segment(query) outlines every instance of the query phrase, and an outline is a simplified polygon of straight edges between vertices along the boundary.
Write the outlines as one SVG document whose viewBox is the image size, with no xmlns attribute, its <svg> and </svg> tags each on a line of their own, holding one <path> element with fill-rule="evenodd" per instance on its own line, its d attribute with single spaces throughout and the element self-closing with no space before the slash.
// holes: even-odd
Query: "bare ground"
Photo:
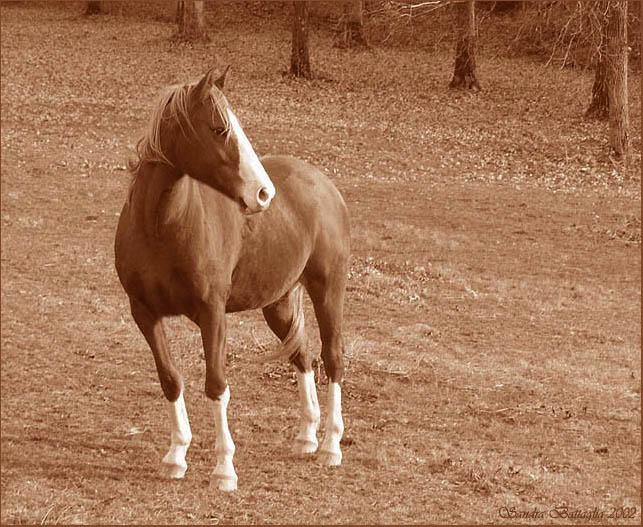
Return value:
<svg viewBox="0 0 643 527">
<path fill-rule="evenodd" d="M 580 119 L 591 89 L 591 74 L 543 68 L 527 61 L 483 56 L 478 60 L 485 91 L 478 96 L 448 91 L 451 54 L 385 50 L 354 54 L 332 49 L 330 37 L 317 33 L 313 42 L 320 81 L 301 82 L 282 77 L 289 51 L 288 25 L 223 28 L 212 46 L 180 46 L 169 44 L 170 25 L 111 16 L 86 20 L 71 11 L 2 6 L 2 256 L 1 455 L 2 523 L 586 523 L 640 524 L 640 78 L 631 79 L 634 169 L 622 171 L 605 154 L 606 125 Z M 213 63 L 234 63 L 229 98 L 259 153 L 289 153 L 312 161 L 332 177 L 350 205 L 354 248 L 347 301 L 344 464 L 333 470 L 289 454 L 297 417 L 297 394 L 293 371 L 285 364 L 255 364 L 250 357 L 277 344 L 257 312 L 229 316 L 228 365 L 232 397 L 228 416 L 237 450 L 238 493 L 222 494 L 210 485 L 215 431 L 203 392 L 204 376 L 199 333 L 190 323 L 174 319 L 167 324 L 172 348 L 186 378 L 186 398 L 194 434 L 185 481 L 172 482 L 159 479 L 156 470 L 170 440 L 166 412 L 150 353 L 134 325 L 113 267 L 113 235 L 129 179 L 124 165 L 160 86 L 198 76 Z M 314 317 L 307 306 L 308 332 L 317 347 Z M 320 400 L 325 400 L 325 376 L 320 372 Z"/>
</svg>

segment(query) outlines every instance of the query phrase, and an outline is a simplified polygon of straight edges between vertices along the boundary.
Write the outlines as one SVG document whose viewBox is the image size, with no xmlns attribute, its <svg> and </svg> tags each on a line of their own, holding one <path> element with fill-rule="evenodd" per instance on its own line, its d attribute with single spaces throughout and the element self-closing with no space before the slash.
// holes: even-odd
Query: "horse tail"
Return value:
<svg viewBox="0 0 643 527">
<path fill-rule="evenodd" d="M 306 346 L 306 336 L 304 326 L 304 299 L 303 295 L 304 291 L 303 285 L 298 282 L 291 292 L 292 298 L 293 313 L 290 328 L 280 347 L 274 352 L 254 358 L 255 361 L 262 362 L 267 362 L 279 359 L 287 359 L 292 362 L 297 356 Z"/>
</svg>

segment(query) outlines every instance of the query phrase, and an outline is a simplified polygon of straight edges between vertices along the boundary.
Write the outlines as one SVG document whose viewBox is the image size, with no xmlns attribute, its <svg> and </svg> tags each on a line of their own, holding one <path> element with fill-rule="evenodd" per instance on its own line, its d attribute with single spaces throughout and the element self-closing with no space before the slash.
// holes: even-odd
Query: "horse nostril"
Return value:
<svg viewBox="0 0 643 527">
<path fill-rule="evenodd" d="M 269 202 L 271 198 L 269 190 L 265 187 L 261 187 L 263 188 L 260 188 L 257 194 L 257 201 L 260 206 L 265 206 Z"/>
</svg>

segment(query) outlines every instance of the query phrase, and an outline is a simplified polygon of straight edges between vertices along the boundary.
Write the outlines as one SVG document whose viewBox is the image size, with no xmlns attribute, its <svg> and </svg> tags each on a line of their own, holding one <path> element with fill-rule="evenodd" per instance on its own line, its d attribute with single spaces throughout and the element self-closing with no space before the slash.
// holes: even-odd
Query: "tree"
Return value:
<svg viewBox="0 0 643 527">
<path fill-rule="evenodd" d="M 589 106 L 585 114 L 587 118 L 597 118 L 603 120 L 609 120 L 609 142 L 611 150 L 617 158 L 622 158 L 628 161 L 630 147 L 629 126 L 628 89 L 627 83 L 628 69 L 627 19 L 627 0 L 599 0 L 594 7 L 593 15 L 598 21 L 599 29 L 598 33 L 597 57 L 594 83 L 592 89 L 592 98 Z"/>
<path fill-rule="evenodd" d="M 607 81 L 607 29 L 608 13 L 610 0 L 596 0 L 592 5 L 588 6 L 587 13 L 594 42 L 596 48 L 595 75 L 592 91 L 592 96 L 590 104 L 585 114 L 586 118 L 595 118 L 601 120 L 607 120 L 609 115 L 609 103 Z"/>
<path fill-rule="evenodd" d="M 185 4 L 183 0 L 178 0 L 176 3 L 176 15 L 175 20 L 177 24 L 179 33 L 184 26 L 185 8 Z"/>
<path fill-rule="evenodd" d="M 210 41 L 205 20 L 204 7 L 204 0 L 178 0 L 177 5 L 176 19 L 178 27 L 178 36 L 181 40 L 196 41 L 200 40 L 205 41 Z"/>
<path fill-rule="evenodd" d="M 367 42 L 364 33 L 364 25 L 363 21 L 364 15 L 364 0 L 344 0 L 343 5 L 343 12 L 340 19 L 338 37 L 335 46 L 342 48 L 346 48 L 367 47 Z"/>
<path fill-rule="evenodd" d="M 455 3 L 456 15 L 455 28 L 457 35 L 456 52 L 455 61 L 454 74 L 449 86 L 452 88 L 465 88 L 470 89 L 474 87 L 481 91 L 481 88 L 476 76 L 475 49 L 476 32 L 475 27 L 475 4 L 474 0 L 463 0 Z"/>
<path fill-rule="evenodd" d="M 292 37 L 292 42 L 291 65 L 290 72 L 293 76 L 308 78 L 312 78 L 309 55 L 308 42 L 309 1 L 299 1 L 295 0 L 293 3 L 294 11 Z"/>
<path fill-rule="evenodd" d="M 101 8 L 100 1 L 90 0 L 92 1 L 87 1 L 86 7 L 85 10 L 84 15 L 87 16 L 102 14 L 102 10 Z"/>
<path fill-rule="evenodd" d="M 627 0 L 610 0 L 606 28 L 606 71 L 609 112 L 609 141 L 611 149 L 617 158 L 629 161 L 630 148 L 629 125 L 628 90 L 627 82 L 628 78 L 627 10 Z"/>
<path fill-rule="evenodd" d="M 602 37 L 598 50 L 598 55 L 595 70 L 595 77 L 592 89 L 592 100 L 585 114 L 586 118 L 594 118 L 605 121 L 608 117 L 609 104 L 607 84 L 607 66 L 606 55 L 607 51 L 605 41 Z"/>
</svg>

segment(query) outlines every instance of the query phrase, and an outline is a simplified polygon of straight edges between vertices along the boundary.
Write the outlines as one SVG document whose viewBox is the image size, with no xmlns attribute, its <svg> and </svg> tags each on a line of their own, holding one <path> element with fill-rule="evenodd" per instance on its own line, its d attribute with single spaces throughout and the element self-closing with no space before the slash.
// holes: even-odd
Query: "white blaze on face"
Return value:
<svg viewBox="0 0 643 527">
<path fill-rule="evenodd" d="M 275 195 L 276 191 L 274 186 L 243 130 L 234 113 L 228 107 L 227 112 L 233 134 L 236 138 L 239 149 L 240 166 L 239 168 L 243 181 L 254 181 L 256 188 L 254 195 L 260 208 L 266 208 Z M 245 203 L 250 209 L 255 208 L 253 204 Z"/>
</svg>

